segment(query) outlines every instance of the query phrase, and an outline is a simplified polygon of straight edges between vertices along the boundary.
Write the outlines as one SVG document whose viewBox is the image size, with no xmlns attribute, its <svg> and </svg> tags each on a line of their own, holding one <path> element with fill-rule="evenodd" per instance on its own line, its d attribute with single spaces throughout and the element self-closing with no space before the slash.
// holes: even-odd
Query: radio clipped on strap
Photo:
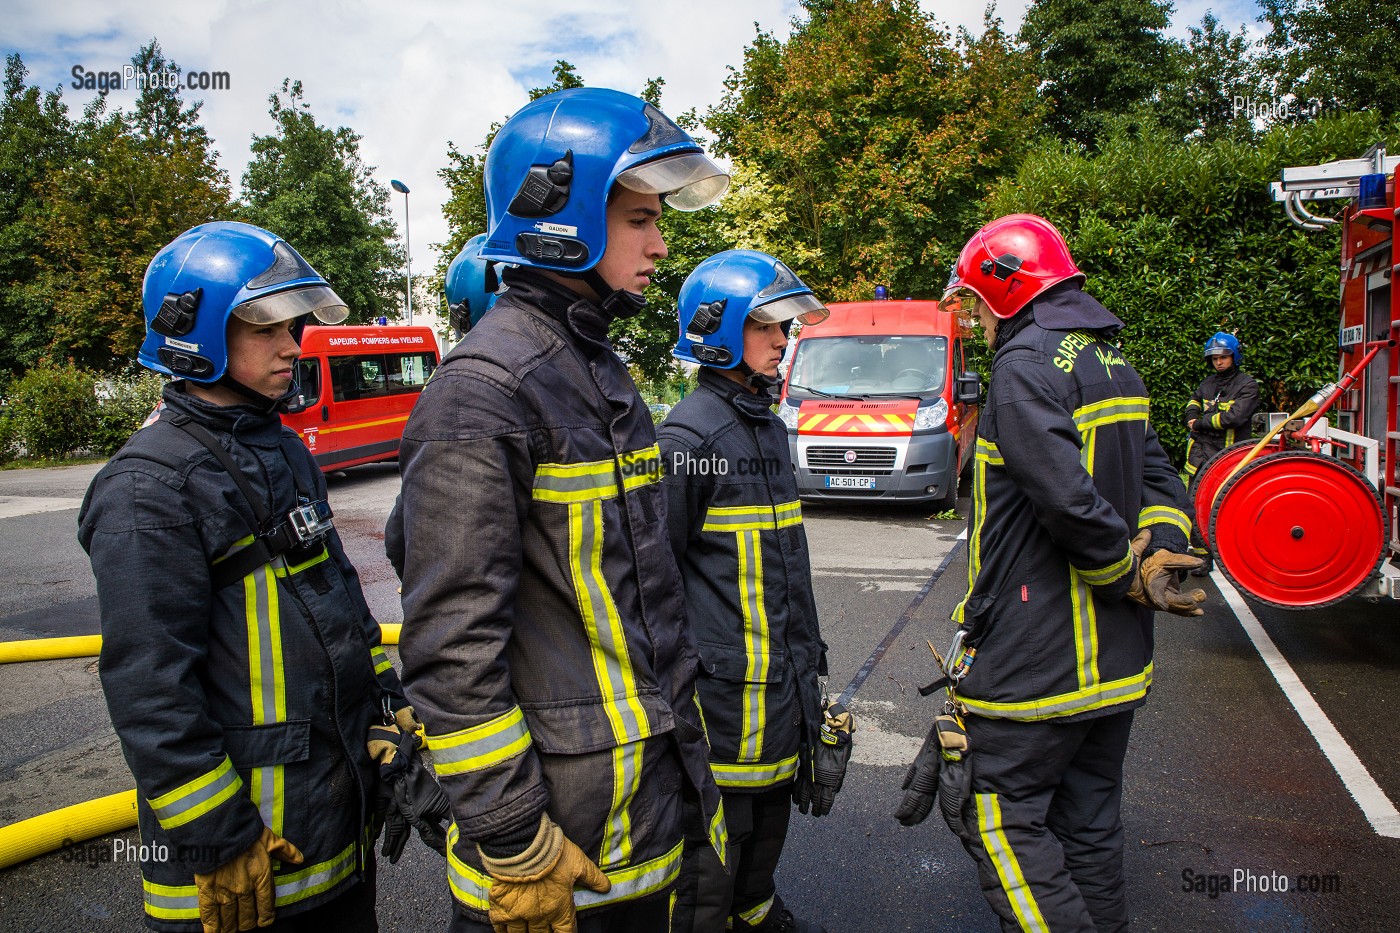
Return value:
<svg viewBox="0 0 1400 933">
<path fill-rule="evenodd" d="M 253 512 L 259 531 L 250 544 L 211 565 L 211 584 L 216 591 L 242 579 L 255 570 L 290 552 L 301 550 L 309 552 L 333 526 L 333 514 L 327 501 L 320 500 L 297 506 L 282 521 L 276 521 L 258 493 L 254 490 L 238 465 L 212 434 L 182 413 L 173 413 L 159 419 L 181 430 L 206 448 L 223 467 L 238 487 Z"/>
</svg>

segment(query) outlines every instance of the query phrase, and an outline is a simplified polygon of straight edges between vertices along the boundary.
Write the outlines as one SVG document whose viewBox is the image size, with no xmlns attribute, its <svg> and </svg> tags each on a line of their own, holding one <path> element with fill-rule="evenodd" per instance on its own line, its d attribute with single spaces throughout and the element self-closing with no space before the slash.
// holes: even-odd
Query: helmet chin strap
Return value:
<svg viewBox="0 0 1400 933">
<path fill-rule="evenodd" d="M 781 381 L 779 377 L 767 375 L 756 371 L 741 359 L 735 368 L 744 378 L 745 384 L 756 389 L 769 389 L 777 386 Z"/>
<path fill-rule="evenodd" d="M 575 275 L 591 288 L 599 298 L 599 305 L 606 312 L 617 318 L 628 318 L 634 316 L 644 308 L 646 301 L 643 295 L 622 289 L 614 289 L 594 267 Z"/>
<path fill-rule="evenodd" d="M 300 392 L 298 384 L 294 381 L 290 384 L 288 390 L 279 397 L 271 398 L 243 384 L 236 380 L 226 372 L 216 383 L 228 388 L 246 399 L 264 414 L 270 414 L 280 409 L 294 398 Z"/>
</svg>

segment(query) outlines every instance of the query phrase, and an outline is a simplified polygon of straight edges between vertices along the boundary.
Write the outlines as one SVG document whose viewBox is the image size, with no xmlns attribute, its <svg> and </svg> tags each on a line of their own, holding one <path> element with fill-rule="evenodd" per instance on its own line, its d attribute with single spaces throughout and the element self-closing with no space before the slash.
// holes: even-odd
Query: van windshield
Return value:
<svg viewBox="0 0 1400 933">
<path fill-rule="evenodd" d="M 882 395 L 911 396 L 939 395 L 943 391 L 947 375 L 947 338 L 939 336 L 862 336 L 805 337 L 799 341 L 791 363 L 788 396 L 794 398 Z"/>
</svg>

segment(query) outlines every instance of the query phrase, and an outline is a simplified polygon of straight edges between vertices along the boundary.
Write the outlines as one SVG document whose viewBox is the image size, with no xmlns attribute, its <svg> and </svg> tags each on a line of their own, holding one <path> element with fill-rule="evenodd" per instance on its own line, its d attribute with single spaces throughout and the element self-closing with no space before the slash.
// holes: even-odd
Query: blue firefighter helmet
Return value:
<svg viewBox="0 0 1400 933">
<path fill-rule="evenodd" d="M 457 333 L 467 333 L 495 302 L 498 282 L 494 264 L 481 258 L 480 251 L 487 234 L 478 234 L 467 241 L 463 248 L 453 260 L 447 270 L 444 289 L 449 309 L 449 322 Z"/>
<path fill-rule="evenodd" d="M 1239 340 L 1233 335 L 1223 332 L 1218 332 L 1205 342 L 1203 353 L 1204 358 L 1208 360 L 1214 356 L 1227 354 L 1233 356 L 1234 366 L 1242 366 L 1242 352 Z"/>
<path fill-rule="evenodd" d="M 673 209 L 695 211 L 717 201 L 728 187 L 729 175 L 705 155 L 700 146 L 657 108 L 632 95 L 601 88 L 575 88 L 552 93 L 525 105 L 500 128 L 489 149 L 484 168 L 484 187 L 490 225 L 488 239 L 481 251 L 482 258 L 568 273 L 583 273 L 597 265 L 606 250 L 606 209 L 608 196 L 615 183 L 637 192 L 661 195 Z"/>
<path fill-rule="evenodd" d="M 210 385 L 224 377 L 227 369 L 227 326 L 231 314 L 253 324 L 269 324 L 312 315 L 324 323 L 341 323 L 349 310 L 328 284 L 287 241 L 259 227 L 239 222 L 213 222 L 190 228 L 157 253 L 148 266 L 142 287 L 146 334 L 137 356 L 140 363 L 153 371 Z"/>
<path fill-rule="evenodd" d="M 769 254 L 752 250 L 728 250 L 704 259 L 684 281 L 679 295 L 679 338 L 672 354 L 679 359 L 721 369 L 740 367 L 744 348 L 743 323 L 750 317 L 763 324 L 796 321 L 805 325 L 823 322 L 830 313 L 812 291 L 784 263 Z"/>
</svg>

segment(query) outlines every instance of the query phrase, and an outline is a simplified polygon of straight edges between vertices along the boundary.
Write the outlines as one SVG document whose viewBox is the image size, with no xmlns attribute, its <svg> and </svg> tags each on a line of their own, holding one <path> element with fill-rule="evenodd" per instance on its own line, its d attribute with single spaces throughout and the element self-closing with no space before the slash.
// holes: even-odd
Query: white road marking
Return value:
<svg viewBox="0 0 1400 933">
<path fill-rule="evenodd" d="M 20 496 L 0 496 L 0 519 L 9 518 L 45 512 L 60 511 L 79 508 L 82 502 L 82 498 L 51 498 Z"/>
<path fill-rule="evenodd" d="M 1282 690 L 1377 834 L 1390 838 L 1400 838 L 1400 812 L 1387 797 L 1281 653 L 1239 593 L 1217 568 L 1210 576 L 1233 611 Z"/>
</svg>

